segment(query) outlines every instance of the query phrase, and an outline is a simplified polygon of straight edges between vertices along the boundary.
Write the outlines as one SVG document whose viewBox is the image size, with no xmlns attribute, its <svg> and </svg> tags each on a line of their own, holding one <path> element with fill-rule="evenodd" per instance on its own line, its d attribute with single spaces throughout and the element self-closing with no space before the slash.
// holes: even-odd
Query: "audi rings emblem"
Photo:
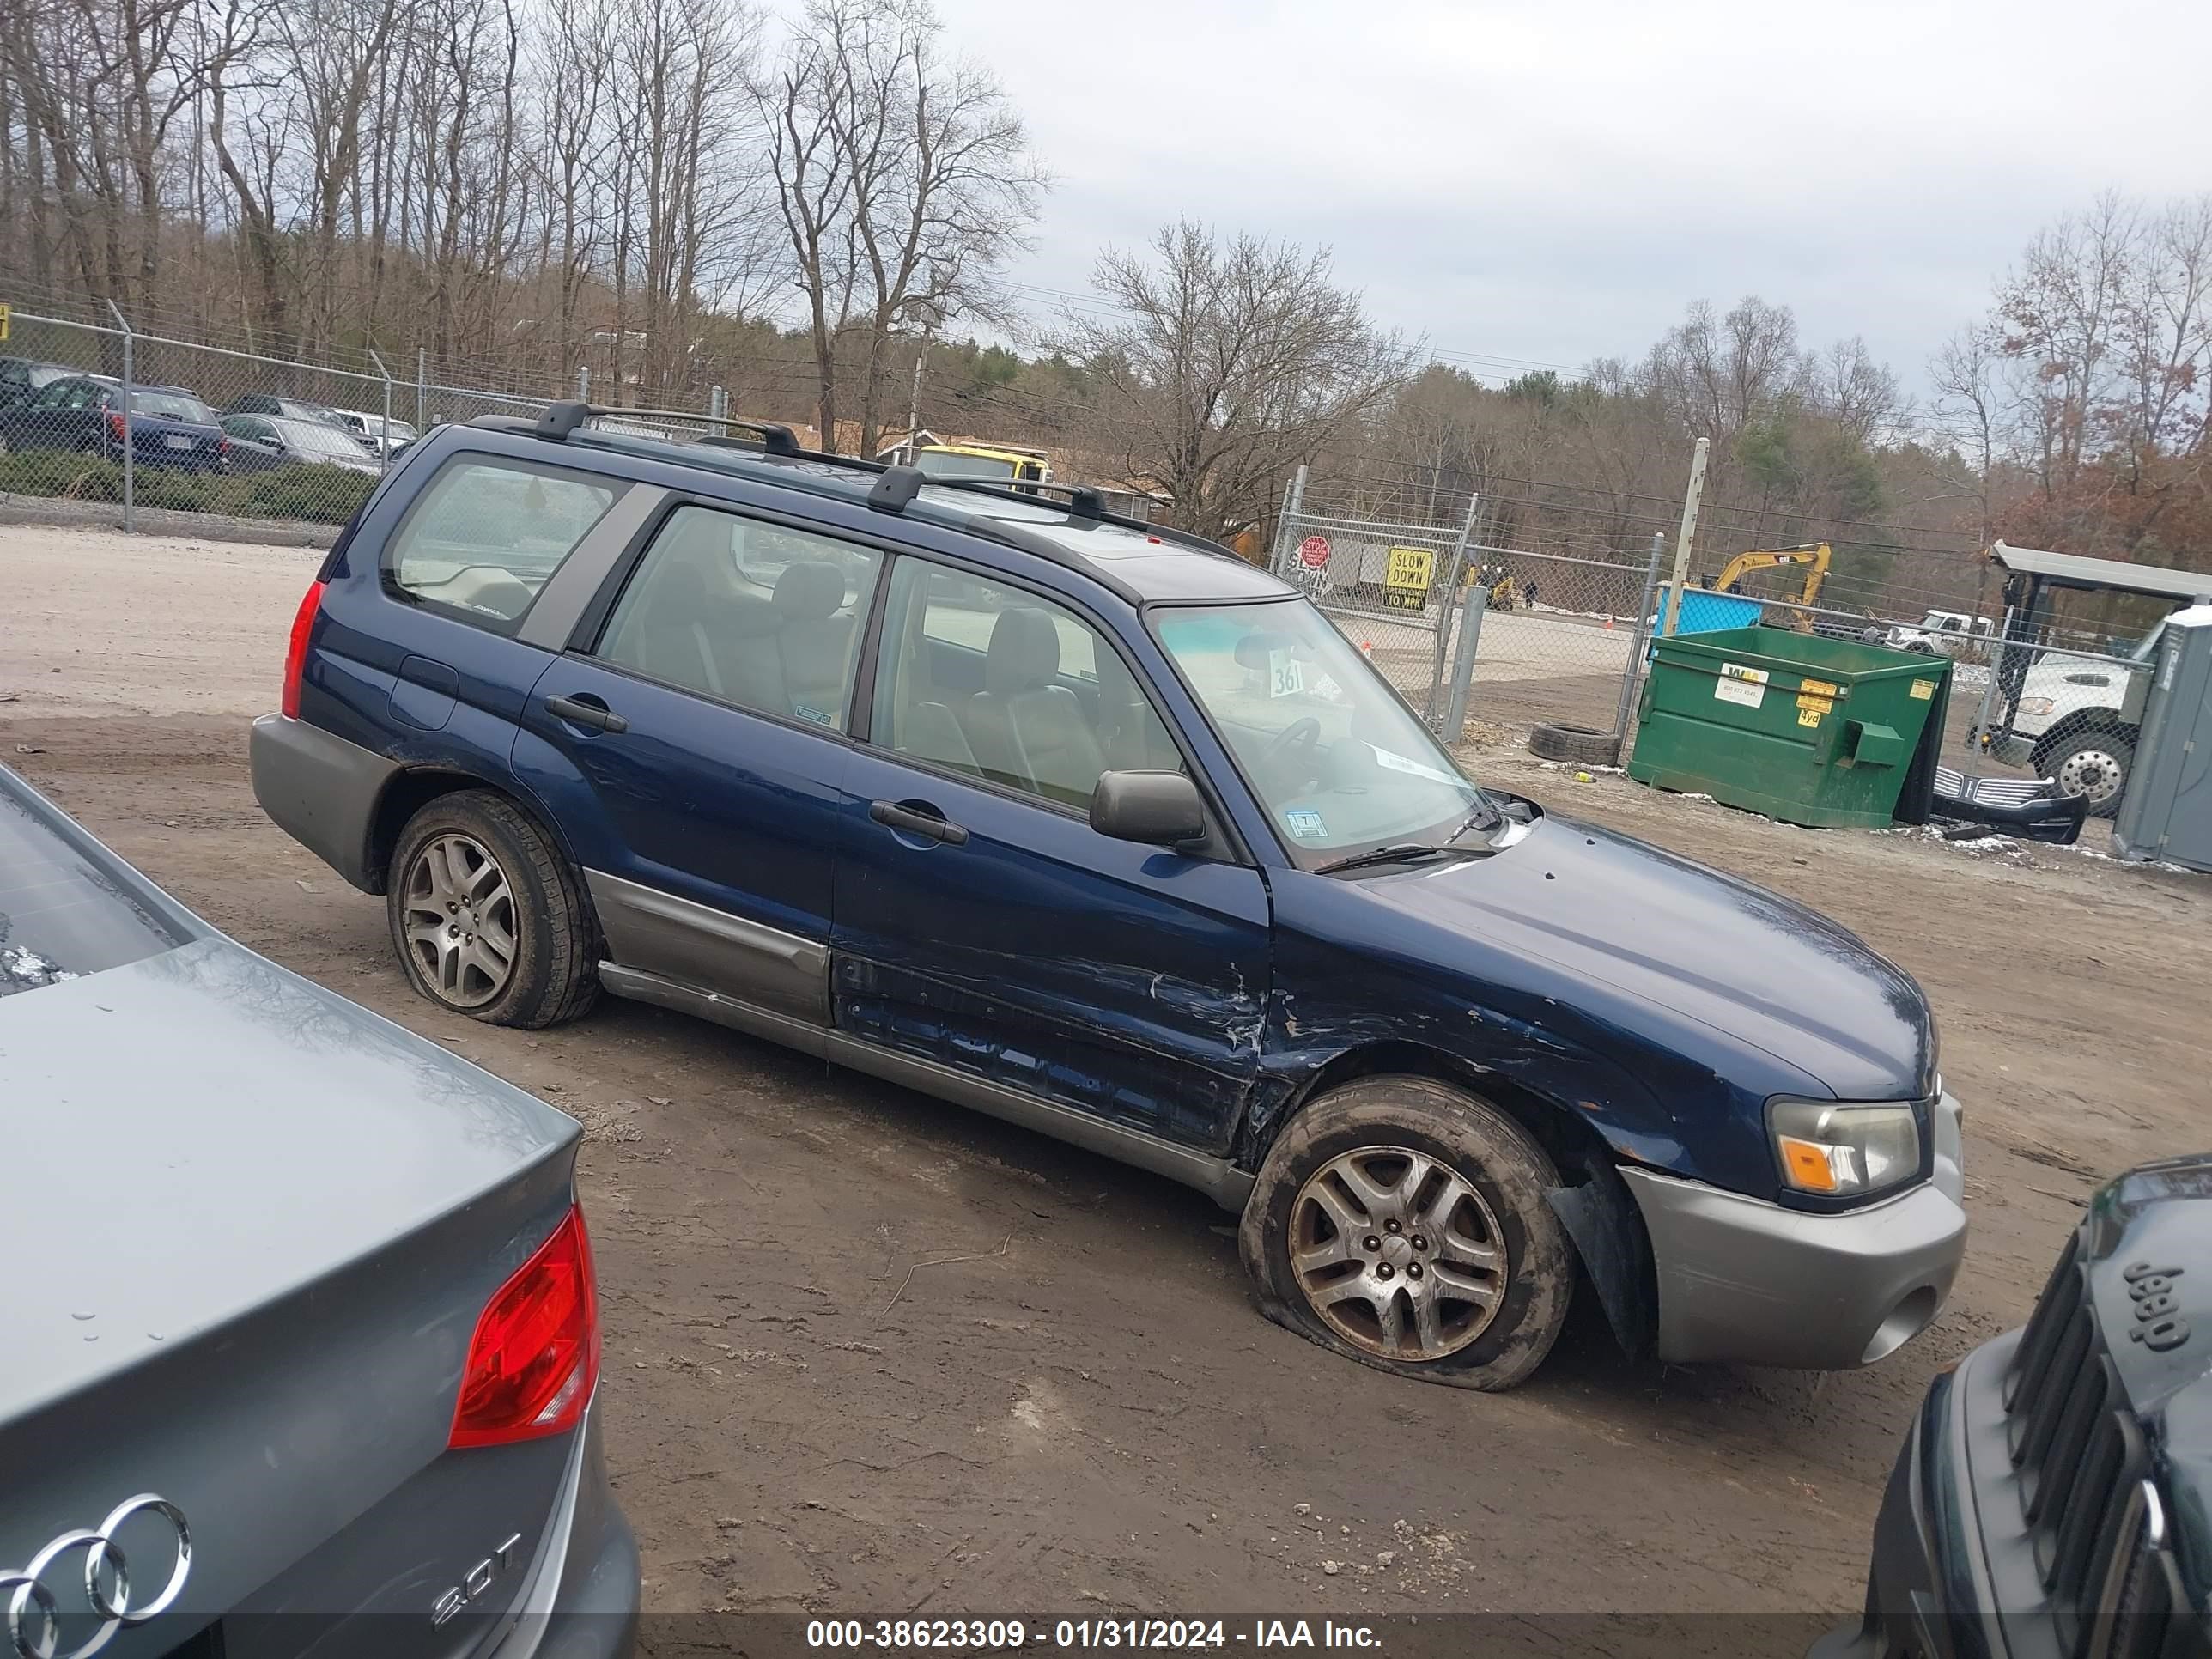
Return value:
<svg viewBox="0 0 2212 1659">
<path fill-rule="evenodd" d="M 140 1626 L 173 1607 L 180 1594 L 192 1564 L 190 1535 L 185 1515 L 175 1504 L 155 1494 L 143 1493 L 125 1500 L 108 1514 L 96 1530 L 74 1529 L 52 1539 L 20 1571 L 0 1571 L 0 1613 L 9 1644 L 0 1659 L 92 1659 L 122 1627 Z M 173 1533 L 174 1561 L 165 1586 L 149 1601 L 134 1605 L 130 1565 L 116 1536 L 125 1523 L 143 1514 L 158 1516 Z M 99 1625 L 75 1646 L 61 1649 L 64 1607 L 48 1582 L 51 1570 L 80 1551 L 84 1558 L 80 1581 L 86 1604 Z"/>
</svg>

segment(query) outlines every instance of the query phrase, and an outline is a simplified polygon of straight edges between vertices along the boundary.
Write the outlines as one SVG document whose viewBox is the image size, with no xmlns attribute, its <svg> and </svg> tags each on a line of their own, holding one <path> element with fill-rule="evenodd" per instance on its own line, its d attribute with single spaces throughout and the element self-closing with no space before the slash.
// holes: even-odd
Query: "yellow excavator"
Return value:
<svg viewBox="0 0 2212 1659">
<path fill-rule="evenodd" d="M 1736 556 L 1722 569 L 1711 585 L 1715 592 L 1736 594 L 1742 577 L 1753 571 L 1774 567 L 1806 567 L 1802 586 L 1796 599 L 1779 599 L 1762 602 L 1787 608 L 1786 626 L 1802 633 L 1811 633 L 1814 628 L 1813 607 L 1830 568 L 1833 553 L 1830 544 L 1823 543 L 1781 550 L 1751 550 Z"/>
</svg>

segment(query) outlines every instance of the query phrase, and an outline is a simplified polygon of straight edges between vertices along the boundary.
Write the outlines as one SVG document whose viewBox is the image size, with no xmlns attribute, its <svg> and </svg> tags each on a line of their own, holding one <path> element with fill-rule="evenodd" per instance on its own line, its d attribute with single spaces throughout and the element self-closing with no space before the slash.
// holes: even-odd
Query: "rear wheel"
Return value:
<svg viewBox="0 0 2212 1659">
<path fill-rule="evenodd" d="M 588 905 L 565 860 L 541 830 L 505 798 L 487 790 L 465 790 L 440 797 L 416 811 L 402 832 L 392 861 L 386 910 L 393 942 L 411 983 L 420 994 L 445 1008 L 491 1024 L 538 1029 L 573 1018 L 588 1009 L 598 994 L 596 938 Z"/>
<path fill-rule="evenodd" d="M 1283 1130 L 1264 1163 L 1239 1229 L 1240 1250 L 1262 1311 L 1276 1322 L 1362 1363 L 1412 1377 L 1489 1391 L 1510 1388 L 1532 1373 L 1547 1355 L 1565 1320 L 1573 1285 L 1573 1259 L 1565 1233 L 1544 1195 L 1559 1180 L 1545 1152 L 1509 1115 L 1480 1097 L 1427 1078 L 1386 1075 L 1357 1080 L 1310 1103 Z"/>
</svg>

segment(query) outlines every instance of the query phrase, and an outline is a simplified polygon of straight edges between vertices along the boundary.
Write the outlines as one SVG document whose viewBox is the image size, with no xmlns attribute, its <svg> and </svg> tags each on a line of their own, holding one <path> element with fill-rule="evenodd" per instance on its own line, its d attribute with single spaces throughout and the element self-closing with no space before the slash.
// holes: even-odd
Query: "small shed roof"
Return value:
<svg viewBox="0 0 2212 1659">
<path fill-rule="evenodd" d="M 2008 572 L 2041 576 L 2061 586 L 2136 593 L 2182 601 L 2212 596 L 2212 574 L 2051 551 L 2012 547 L 2000 539 L 1989 550 L 1992 559 Z"/>
</svg>

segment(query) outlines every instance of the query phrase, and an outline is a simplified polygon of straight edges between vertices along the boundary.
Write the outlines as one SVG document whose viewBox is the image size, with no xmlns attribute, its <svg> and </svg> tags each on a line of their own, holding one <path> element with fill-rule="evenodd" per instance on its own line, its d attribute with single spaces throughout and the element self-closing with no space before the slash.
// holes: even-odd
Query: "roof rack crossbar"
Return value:
<svg viewBox="0 0 2212 1659">
<path fill-rule="evenodd" d="M 805 454 L 792 428 L 781 423 L 754 421 L 691 410 L 641 408 L 613 408 L 567 399 L 549 404 L 532 428 L 539 437 L 562 441 L 592 422 L 604 420 L 673 420 L 702 426 L 735 428 L 755 435 L 750 442 L 720 431 L 703 434 L 696 441 L 722 447 L 757 444 L 767 454 L 793 459 Z"/>
</svg>

